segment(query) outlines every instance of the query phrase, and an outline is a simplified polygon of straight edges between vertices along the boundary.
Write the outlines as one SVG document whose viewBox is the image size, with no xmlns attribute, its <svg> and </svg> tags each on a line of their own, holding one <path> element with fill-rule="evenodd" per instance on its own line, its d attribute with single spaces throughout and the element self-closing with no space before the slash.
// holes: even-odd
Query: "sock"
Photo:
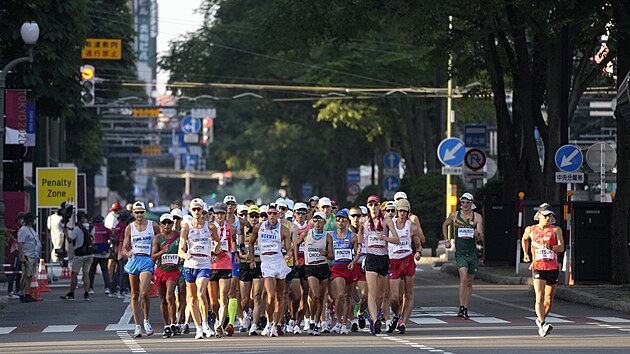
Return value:
<svg viewBox="0 0 630 354">
<path fill-rule="evenodd" d="M 358 316 L 359 315 L 360 305 L 361 304 L 356 303 L 358 304 L 355 304 L 354 308 L 354 312 L 355 316 Z"/>
<path fill-rule="evenodd" d="M 230 300 L 229 298 L 228 308 L 228 312 L 229 324 L 233 326 L 234 325 L 235 317 L 237 312 L 238 304 L 238 300 L 235 298 L 231 298 Z"/>
</svg>

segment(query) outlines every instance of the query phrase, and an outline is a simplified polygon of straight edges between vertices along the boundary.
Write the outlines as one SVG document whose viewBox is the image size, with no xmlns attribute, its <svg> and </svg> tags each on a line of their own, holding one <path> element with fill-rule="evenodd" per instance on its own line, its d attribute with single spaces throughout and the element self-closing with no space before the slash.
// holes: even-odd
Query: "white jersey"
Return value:
<svg viewBox="0 0 630 354">
<path fill-rule="evenodd" d="M 304 225 L 300 225 L 297 221 L 293 221 L 293 225 L 294 224 L 297 226 L 298 230 L 298 235 L 304 232 L 309 230 L 309 226 L 308 222 L 305 222 Z M 298 252 L 303 255 L 304 253 L 304 248 L 305 244 L 304 242 L 299 245 L 299 247 Z"/>
<path fill-rule="evenodd" d="M 390 259 L 401 259 L 406 257 L 413 253 L 412 247 L 411 230 L 411 221 L 406 220 L 403 229 L 398 229 L 396 223 L 396 219 L 394 219 L 395 228 L 400 240 L 399 244 L 388 244 L 388 254 Z"/>
<path fill-rule="evenodd" d="M 276 224 L 275 228 L 270 228 L 268 221 L 261 223 L 258 233 L 258 243 L 260 250 L 260 254 L 261 262 L 283 259 L 282 248 L 281 225 L 279 221 Z"/>
<path fill-rule="evenodd" d="M 152 243 L 155 236 L 152 221 L 148 220 L 145 230 L 139 231 L 136 227 L 135 222 L 131 224 L 131 240 L 132 254 L 135 256 L 151 256 L 152 252 Z"/>
<path fill-rule="evenodd" d="M 191 255 L 190 259 L 184 261 L 184 267 L 196 269 L 211 269 L 211 262 L 212 240 L 211 234 L 207 222 L 205 222 L 202 228 L 194 228 L 191 223 L 189 227 L 188 240 L 188 249 L 187 253 Z"/>
<path fill-rule="evenodd" d="M 373 228 L 369 227 L 371 223 L 369 219 L 368 221 L 364 226 L 364 238 L 363 242 L 366 246 L 366 254 L 369 254 L 382 256 L 388 254 L 388 242 L 377 237 L 378 234 L 387 235 L 390 233 L 387 227 L 383 225 L 378 229 L 372 224 Z M 382 221 L 378 223 L 382 225 Z"/>
<path fill-rule="evenodd" d="M 305 239 L 303 243 L 306 243 L 304 255 L 305 255 L 305 265 L 316 265 L 325 263 L 328 259 L 326 257 L 320 254 L 320 249 L 326 249 L 327 232 L 323 231 L 321 234 L 317 233 L 314 229 L 309 230 Z M 315 234 L 321 235 L 319 239 L 315 238 Z"/>
</svg>

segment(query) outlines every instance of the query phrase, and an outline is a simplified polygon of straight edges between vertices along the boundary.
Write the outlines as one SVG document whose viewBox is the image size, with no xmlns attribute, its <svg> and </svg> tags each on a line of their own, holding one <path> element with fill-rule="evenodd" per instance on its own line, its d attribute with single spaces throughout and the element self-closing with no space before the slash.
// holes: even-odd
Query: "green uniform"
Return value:
<svg viewBox="0 0 630 354">
<path fill-rule="evenodd" d="M 456 250 L 455 255 L 457 266 L 459 268 L 468 268 L 468 274 L 475 274 L 479 265 L 479 258 L 477 253 L 475 237 L 474 238 L 475 225 L 474 218 L 475 216 L 474 211 L 470 219 L 464 219 L 460 211 L 458 211 L 454 222 L 455 246 Z"/>
<path fill-rule="evenodd" d="M 179 246 L 179 237 L 177 234 L 173 236 L 177 239 L 171 243 L 171 244 L 167 246 L 167 254 L 173 254 L 177 255 Z M 158 262 L 158 267 L 165 271 L 171 271 L 179 269 L 179 265 L 173 266 L 163 266 L 161 259 Z M 163 246 L 169 239 L 160 234 L 158 237 L 158 243 L 161 251 Z"/>
</svg>

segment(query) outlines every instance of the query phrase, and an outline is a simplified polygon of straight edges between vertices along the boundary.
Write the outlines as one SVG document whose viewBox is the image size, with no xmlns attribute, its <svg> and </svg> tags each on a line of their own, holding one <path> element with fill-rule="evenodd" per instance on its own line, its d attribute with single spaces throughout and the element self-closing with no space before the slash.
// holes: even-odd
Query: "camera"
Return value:
<svg viewBox="0 0 630 354">
<path fill-rule="evenodd" d="M 65 202 L 61 203 L 59 212 L 62 217 L 62 222 L 64 225 L 68 223 L 72 217 L 73 216 L 74 208 L 72 203 L 70 202 Z"/>
</svg>

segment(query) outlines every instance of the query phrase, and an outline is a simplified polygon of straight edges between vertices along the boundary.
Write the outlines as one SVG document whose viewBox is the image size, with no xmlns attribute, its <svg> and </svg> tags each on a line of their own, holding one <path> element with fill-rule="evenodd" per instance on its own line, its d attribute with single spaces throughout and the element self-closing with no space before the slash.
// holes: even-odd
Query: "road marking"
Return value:
<svg viewBox="0 0 630 354">
<path fill-rule="evenodd" d="M 127 346 L 130 351 L 134 353 L 146 353 L 146 351 L 143 347 L 138 344 L 134 338 L 132 338 L 130 334 L 126 331 L 117 331 L 117 333 L 119 337 L 125 346 Z"/>
<path fill-rule="evenodd" d="M 444 321 L 436 318 L 410 318 L 410 321 L 416 324 L 446 324 L 448 323 Z"/>
<path fill-rule="evenodd" d="M 443 351 L 445 350 L 438 349 L 420 344 L 404 339 L 393 337 L 387 334 L 376 334 L 375 336 L 383 339 L 388 340 L 395 342 L 399 344 L 406 345 L 417 349 L 426 350 L 426 351 L 436 353 L 452 354 L 454 353 Z"/>
<path fill-rule="evenodd" d="M 497 303 L 506 306 L 519 309 L 530 312 L 535 312 L 535 310 L 534 309 L 522 306 L 504 302 L 502 301 L 490 298 L 476 294 L 472 294 L 472 296 L 480 299 Z M 548 316 L 557 317 L 565 317 L 565 316 L 553 313 L 549 313 Z"/>
<path fill-rule="evenodd" d="M 18 327 L 0 327 L 0 334 L 9 334 Z"/>
<path fill-rule="evenodd" d="M 553 317 L 547 317 L 546 319 L 545 317 L 545 322 L 552 323 L 574 323 L 574 321 L 567 320 L 559 318 Z M 537 317 L 526 317 L 529 319 L 533 321 L 535 321 Z"/>
<path fill-rule="evenodd" d="M 604 322 L 615 323 L 630 323 L 630 320 L 617 317 L 586 317 L 593 320 Z"/>
<path fill-rule="evenodd" d="M 42 332 L 43 333 L 57 333 L 72 332 L 76 329 L 77 325 L 49 325 L 49 326 L 45 328 Z"/>
<path fill-rule="evenodd" d="M 127 307 L 125 311 L 121 317 L 118 323 L 120 325 L 129 324 L 132 316 L 133 316 L 133 312 L 132 305 L 131 302 Z"/>
<path fill-rule="evenodd" d="M 494 317 L 471 317 L 470 320 L 471 320 L 478 323 L 487 324 L 494 324 L 509 323 L 511 322 L 507 321 Z"/>
</svg>

